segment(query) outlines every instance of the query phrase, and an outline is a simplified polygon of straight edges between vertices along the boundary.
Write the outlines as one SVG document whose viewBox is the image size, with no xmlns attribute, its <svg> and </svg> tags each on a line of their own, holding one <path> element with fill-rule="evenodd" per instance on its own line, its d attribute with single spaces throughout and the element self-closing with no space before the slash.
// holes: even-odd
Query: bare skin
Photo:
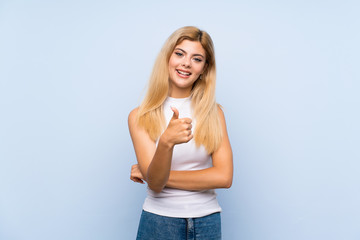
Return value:
<svg viewBox="0 0 360 240">
<path fill-rule="evenodd" d="M 148 181 L 149 188 L 156 192 L 160 192 L 165 186 L 168 187 L 186 190 L 202 190 L 220 188 L 228 188 L 232 186 L 233 170 L 233 165 L 232 152 L 226 129 L 225 120 L 222 110 L 219 107 L 219 112 L 223 133 L 223 140 L 220 146 L 212 155 L 212 162 L 213 166 L 207 169 L 191 171 L 170 171 L 171 155 L 168 151 L 172 152 L 173 147 L 157 148 L 155 142 L 152 141 L 145 131 L 139 133 L 139 129 L 133 131 L 138 131 L 137 136 L 132 137 L 139 149 L 142 149 L 141 153 L 136 153 L 139 163 L 132 166 L 130 179 L 135 182 L 144 183 L 144 181 Z M 153 185 L 149 184 L 149 164 L 156 159 L 161 163 L 167 162 L 166 163 L 170 164 L 157 169 L 153 168 L 155 174 L 162 171 L 166 173 L 161 185 Z M 129 116 L 129 126 L 132 125 L 130 121 L 134 121 L 134 116 L 130 116 L 136 114 L 137 108 Z M 151 153 L 156 152 L 157 151 L 158 155 L 153 154 L 153 159 L 150 158 Z M 155 158 L 162 155 L 162 158 Z"/>
<path fill-rule="evenodd" d="M 158 145 L 151 139 L 145 130 L 136 125 L 136 121 L 137 107 L 129 115 L 128 121 L 130 133 L 133 143 L 138 163 L 132 166 L 130 179 L 136 182 L 143 183 L 146 181 L 150 189 L 156 192 L 161 192 L 164 187 L 168 187 L 186 190 L 202 190 L 220 188 L 228 188 L 232 185 L 233 173 L 233 163 L 232 152 L 227 132 L 224 114 L 220 107 L 218 110 L 219 117 L 223 134 L 223 138 L 219 148 L 212 155 L 212 167 L 203 170 L 187 171 L 170 171 L 173 150 L 175 145 L 188 142 L 193 138 L 191 129 L 192 127 L 190 118 L 179 118 L 179 113 L 176 108 L 172 108 L 173 116 L 164 132 L 159 139 Z M 193 84 L 206 67 L 205 60 L 199 61 L 204 54 L 204 50 L 198 42 L 193 42 L 185 40 L 175 48 L 174 52 L 169 61 L 170 81 L 169 80 L 170 88 L 169 97 L 186 97 L 190 95 L 191 89 Z M 191 73 L 189 77 L 181 73 L 185 71 Z M 178 70 L 182 70 L 179 74 Z"/>
</svg>

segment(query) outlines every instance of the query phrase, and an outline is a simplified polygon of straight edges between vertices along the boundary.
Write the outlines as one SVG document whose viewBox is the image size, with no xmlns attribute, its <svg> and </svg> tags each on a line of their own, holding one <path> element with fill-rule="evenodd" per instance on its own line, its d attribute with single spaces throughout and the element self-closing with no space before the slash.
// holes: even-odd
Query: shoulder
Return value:
<svg viewBox="0 0 360 240">
<path fill-rule="evenodd" d="M 219 104 L 217 104 L 218 118 L 220 122 L 220 124 L 223 129 L 226 129 L 226 125 L 228 124 L 226 124 L 225 115 L 223 109 L 223 107 Z"/>
<path fill-rule="evenodd" d="M 223 111 L 223 107 L 221 105 L 217 103 L 217 107 L 218 115 L 220 118 L 221 119 L 225 119 L 224 112 Z"/>
<path fill-rule="evenodd" d="M 139 107 L 137 107 L 131 111 L 128 116 L 128 121 L 129 127 L 134 126 L 135 122 L 136 124 L 137 115 Z"/>
</svg>

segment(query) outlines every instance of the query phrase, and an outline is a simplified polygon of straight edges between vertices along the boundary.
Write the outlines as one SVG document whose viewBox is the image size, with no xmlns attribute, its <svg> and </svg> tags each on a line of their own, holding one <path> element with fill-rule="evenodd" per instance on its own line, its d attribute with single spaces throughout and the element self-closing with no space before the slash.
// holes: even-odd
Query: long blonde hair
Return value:
<svg viewBox="0 0 360 240">
<path fill-rule="evenodd" d="M 169 93 L 169 75 L 168 66 L 170 57 L 174 49 L 178 45 L 184 40 L 196 41 L 200 42 L 206 53 L 206 61 L 205 70 L 200 78 L 196 80 L 192 88 L 191 94 L 192 106 L 194 110 L 194 117 L 197 123 L 194 132 L 194 140 L 197 146 L 203 145 L 208 153 L 213 153 L 219 147 L 222 137 L 221 127 L 218 112 L 218 105 L 215 100 L 216 69 L 214 49 L 212 40 L 208 33 L 192 26 L 183 27 L 175 31 L 167 40 L 161 50 L 155 62 L 152 73 L 150 77 L 147 93 L 138 110 L 137 121 L 140 127 L 143 127 L 148 133 L 151 139 L 155 141 L 166 127 L 162 106 Z"/>
</svg>

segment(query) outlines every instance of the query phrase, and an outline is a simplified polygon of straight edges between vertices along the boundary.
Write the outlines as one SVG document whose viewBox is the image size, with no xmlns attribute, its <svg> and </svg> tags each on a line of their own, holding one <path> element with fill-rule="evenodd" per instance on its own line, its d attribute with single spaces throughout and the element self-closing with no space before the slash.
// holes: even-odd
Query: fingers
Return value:
<svg viewBox="0 0 360 240">
<path fill-rule="evenodd" d="M 186 136 L 189 137 L 191 136 L 191 138 L 189 138 L 189 140 L 186 141 L 192 140 L 191 139 L 192 139 L 192 124 L 191 125 L 192 120 L 188 118 L 184 118 L 183 121 L 184 121 L 184 125 L 183 125 L 185 133 Z"/>
<path fill-rule="evenodd" d="M 193 134 L 190 134 L 188 137 L 188 141 L 189 141 L 193 138 Z"/>
<path fill-rule="evenodd" d="M 172 106 L 171 107 L 172 112 L 173 110 L 173 115 L 169 123 L 166 133 L 170 142 L 174 144 L 178 144 L 185 143 L 189 141 L 193 138 L 191 128 L 192 130 L 192 119 L 190 118 L 180 118 L 179 120 L 179 113 L 178 109 Z"/>
<path fill-rule="evenodd" d="M 135 171 L 139 170 L 139 164 L 133 164 L 131 168 L 131 172 L 135 172 Z"/>
<path fill-rule="evenodd" d="M 144 184 L 144 181 L 142 179 L 135 177 L 130 177 L 131 180 L 138 183 Z"/>
<path fill-rule="evenodd" d="M 144 184 L 143 175 L 142 175 L 138 164 L 134 164 L 133 166 L 132 164 L 131 170 L 130 179 L 135 182 L 139 183 Z"/>
<path fill-rule="evenodd" d="M 179 119 L 182 121 L 179 123 L 177 136 L 178 138 L 177 143 L 185 143 L 189 141 L 193 138 L 192 132 L 192 128 L 191 119 L 185 120 L 187 119 Z"/>
<path fill-rule="evenodd" d="M 179 119 L 179 113 L 178 109 L 172 106 L 171 105 L 171 109 L 173 112 L 172 120 Z M 192 123 L 192 119 L 190 118 L 182 118 L 181 120 L 185 123 L 191 124 Z"/>
<path fill-rule="evenodd" d="M 182 118 L 182 120 L 184 123 L 191 124 L 192 123 L 192 119 L 188 118 Z"/>
<path fill-rule="evenodd" d="M 174 107 L 171 107 L 171 108 L 174 113 L 172 119 L 178 119 L 179 115 L 179 111 Z"/>
<path fill-rule="evenodd" d="M 190 141 L 193 137 L 192 131 L 190 130 L 187 130 L 183 131 L 183 132 L 179 138 L 179 140 L 178 144 L 182 143 L 186 143 Z"/>
</svg>

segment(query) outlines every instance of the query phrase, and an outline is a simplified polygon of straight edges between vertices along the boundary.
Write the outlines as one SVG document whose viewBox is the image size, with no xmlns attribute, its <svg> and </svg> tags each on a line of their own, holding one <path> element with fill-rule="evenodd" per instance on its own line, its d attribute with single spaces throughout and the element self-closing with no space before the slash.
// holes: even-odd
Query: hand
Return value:
<svg viewBox="0 0 360 240">
<path fill-rule="evenodd" d="M 141 172 L 138 164 L 134 164 L 133 166 L 132 164 L 130 179 L 135 182 L 139 183 L 144 184 L 144 180 L 145 181 L 143 176 Z"/>
<path fill-rule="evenodd" d="M 167 128 L 161 137 L 166 143 L 170 144 L 170 146 L 174 146 L 176 144 L 186 143 L 186 142 L 190 141 L 193 137 L 191 129 L 192 127 L 192 120 L 189 118 L 183 118 L 179 119 L 179 114 L 178 110 L 174 107 L 170 107 L 174 113 L 169 123 Z"/>
</svg>

